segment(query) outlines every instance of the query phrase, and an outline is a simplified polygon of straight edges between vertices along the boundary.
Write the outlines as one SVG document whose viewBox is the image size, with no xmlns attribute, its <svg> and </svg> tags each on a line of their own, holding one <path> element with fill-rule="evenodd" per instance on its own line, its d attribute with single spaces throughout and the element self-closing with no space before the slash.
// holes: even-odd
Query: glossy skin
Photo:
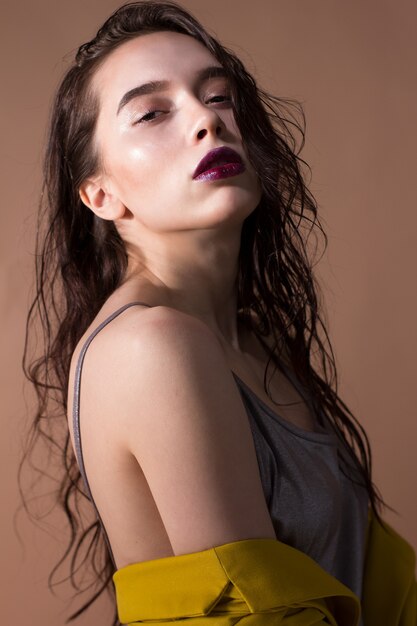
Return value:
<svg viewBox="0 0 417 626">
<path fill-rule="evenodd" d="M 220 64 L 201 43 L 181 33 L 159 32 L 138 37 L 122 45 L 111 54 L 94 76 L 93 89 L 99 98 L 100 110 L 95 137 L 95 144 L 103 165 L 102 170 L 83 184 L 81 194 L 83 201 L 102 218 L 113 220 L 127 246 L 129 257 L 128 280 L 151 283 L 164 301 L 205 321 L 218 334 L 238 348 L 235 283 L 242 222 L 258 205 L 261 197 L 260 182 L 243 149 L 241 136 L 236 124 L 225 77 L 212 78 L 200 84 L 196 82 L 196 73 L 206 67 Z M 245 165 L 245 171 L 234 176 L 209 181 L 193 180 L 193 173 L 199 161 L 209 150 L 224 145 L 232 148 L 240 154 Z M 148 81 L 165 79 L 173 81 L 169 90 L 132 99 L 116 114 L 120 101 L 126 92 Z"/>
</svg>

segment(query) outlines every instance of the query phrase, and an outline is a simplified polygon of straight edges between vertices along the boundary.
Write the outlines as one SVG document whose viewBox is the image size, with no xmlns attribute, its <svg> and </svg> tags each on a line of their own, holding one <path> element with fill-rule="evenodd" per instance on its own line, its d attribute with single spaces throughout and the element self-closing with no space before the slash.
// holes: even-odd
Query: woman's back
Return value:
<svg viewBox="0 0 417 626">
<path fill-rule="evenodd" d="M 136 304 L 107 321 L 86 353 L 80 389 L 80 429 L 83 459 L 90 489 L 111 544 L 117 567 L 154 558 L 197 551 L 227 542 L 250 537 L 276 538 L 265 501 L 252 437 L 246 413 L 231 373 L 216 338 L 204 324 L 194 318 L 166 307 L 145 308 Z M 75 384 L 75 368 L 87 331 L 74 354 L 69 385 L 70 396 Z M 69 424 L 74 404 L 68 402 Z M 74 432 L 70 424 L 72 443 L 74 447 Z"/>
<path fill-rule="evenodd" d="M 253 392 L 253 378 L 248 386 L 233 370 L 238 362 L 225 355 L 215 336 L 204 323 L 169 307 L 154 307 L 135 301 L 117 308 L 109 315 L 106 306 L 81 339 L 72 362 L 70 388 L 76 390 L 74 404 L 69 404 L 69 416 L 74 413 L 72 438 L 74 446 L 79 448 L 82 428 L 83 453 L 77 450 L 78 462 L 87 476 L 91 497 L 109 538 L 116 567 L 178 554 L 186 554 L 240 539 L 263 537 L 277 538 L 309 555 L 326 570 L 361 596 L 362 576 L 368 503 L 366 490 L 354 486 L 340 470 L 337 441 L 329 430 L 320 425 L 314 416 L 309 428 L 300 428 L 300 412 L 293 421 L 287 408 L 286 420 Z M 294 392 L 299 385 L 288 367 L 281 361 Z M 286 398 L 282 385 L 274 383 L 281 402 Z M 310 411 L 308 400 L 300 410 Z M 82 367 L 87 348 L 89 356 Z"/>
</svg>

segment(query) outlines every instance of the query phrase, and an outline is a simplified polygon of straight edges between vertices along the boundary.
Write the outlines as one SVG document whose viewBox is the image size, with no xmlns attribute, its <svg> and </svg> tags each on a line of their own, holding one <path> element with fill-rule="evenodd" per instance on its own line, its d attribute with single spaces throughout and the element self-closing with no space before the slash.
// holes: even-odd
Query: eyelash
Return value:
<svg viewBox="0 0 417 626">
<path fill-rule="evenodd" d="M 148 123 L 154 121 L 156 118 L 151 119 L 147 120 L 145 118 L 150 115 L 157 112 L 161 112 L 163 111 L 155 110 L 148 110 L 140 119 L 135 122 L 135 124 L 144 123 Z M 222 98 L 227 102 L 231 102 L 231 98 L 225 95 L 217 95 L 219 96 L 214 96 L 207 101 L 209 102 L 214 99 L 217 98 Z"/>
</svg>

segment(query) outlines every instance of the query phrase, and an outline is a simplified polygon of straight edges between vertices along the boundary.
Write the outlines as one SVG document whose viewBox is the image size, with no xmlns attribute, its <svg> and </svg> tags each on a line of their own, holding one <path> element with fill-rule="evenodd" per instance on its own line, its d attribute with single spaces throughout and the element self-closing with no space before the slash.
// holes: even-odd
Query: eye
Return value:
<svg viewBox="0 0 417 626">
<path fill-rule="evenodd" d="M 158 112 L 164 113 L 162 112 L 164 111 L 157 110 L 148 110 L 145 115 L 135 122 L 135 124 L 146 122 L 149 122 L 154 121 L 152 120 L 156 118 L 151 118 L 149 117 L 153 115 Z"/>
<path fill-rule="evenodd" d="M 153 121 L 157 118 L 151 116 L 154 116 L 157 112 L 164 113 L 164 111 L 158 110 L 148 110 L 142 117 L 137 120 L 134 124 L 144 123 L 148 123 Z M 218 96 L 214 96 L 207 101 L 210 102 L 220 98 L 222 100 L 226 102 L 231 102 L 231 98 L 229 96 L 225 95 L 216 95 Z"/>
<path fill-rule="evenodd" d="M 224 100 L 225 101 L 230 102 L 231 100 L 231 98 L 229 96 L 225 95 L 217 95 L 219 96 L 214 96 L 207 101 L 210 102 L 218 98 L 220 98 Z"/>
</svg>

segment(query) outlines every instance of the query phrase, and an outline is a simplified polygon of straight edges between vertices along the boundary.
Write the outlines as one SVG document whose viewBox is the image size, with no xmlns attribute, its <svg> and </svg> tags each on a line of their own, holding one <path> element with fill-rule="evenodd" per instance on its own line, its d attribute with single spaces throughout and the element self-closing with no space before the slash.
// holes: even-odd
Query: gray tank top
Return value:
<svg viewBox="0 0 417 626">
<path fill-rule="evenodd" d="M 277 539 L 303 552 L 312 558 L 324 569 L 348 587 L 361 599 L 368 509 L 368 490 L 346 478 L 341 469 L 361 482 L 347 462 L 347 454 L 329 427 L 322 426 L 316 421 L 316 432 L 310 432 L 300 428 L 281 417 L 260 399 L 236 374 L 232 372 L 247 412 L 253 437 L 263 489 Z M 142 302 L 131 302 L 118 309 L 108 317 L 89 335 L 82 348 L 76 365 L 73 410 L 73 426 L 77 461 L 90 499 L 95 509 L 115 567 L 115 562 L 107 534 L 91 493 L 84 466 L 80 433 L 80 391 L 82 366 L 86 351 L 93 338 L 112 320 L 129 307 L 140 304 L 150 306 Z M 311 403 L 292 372 L 282 363 L 284 372 L 311 408 Z"/>
</svg>

